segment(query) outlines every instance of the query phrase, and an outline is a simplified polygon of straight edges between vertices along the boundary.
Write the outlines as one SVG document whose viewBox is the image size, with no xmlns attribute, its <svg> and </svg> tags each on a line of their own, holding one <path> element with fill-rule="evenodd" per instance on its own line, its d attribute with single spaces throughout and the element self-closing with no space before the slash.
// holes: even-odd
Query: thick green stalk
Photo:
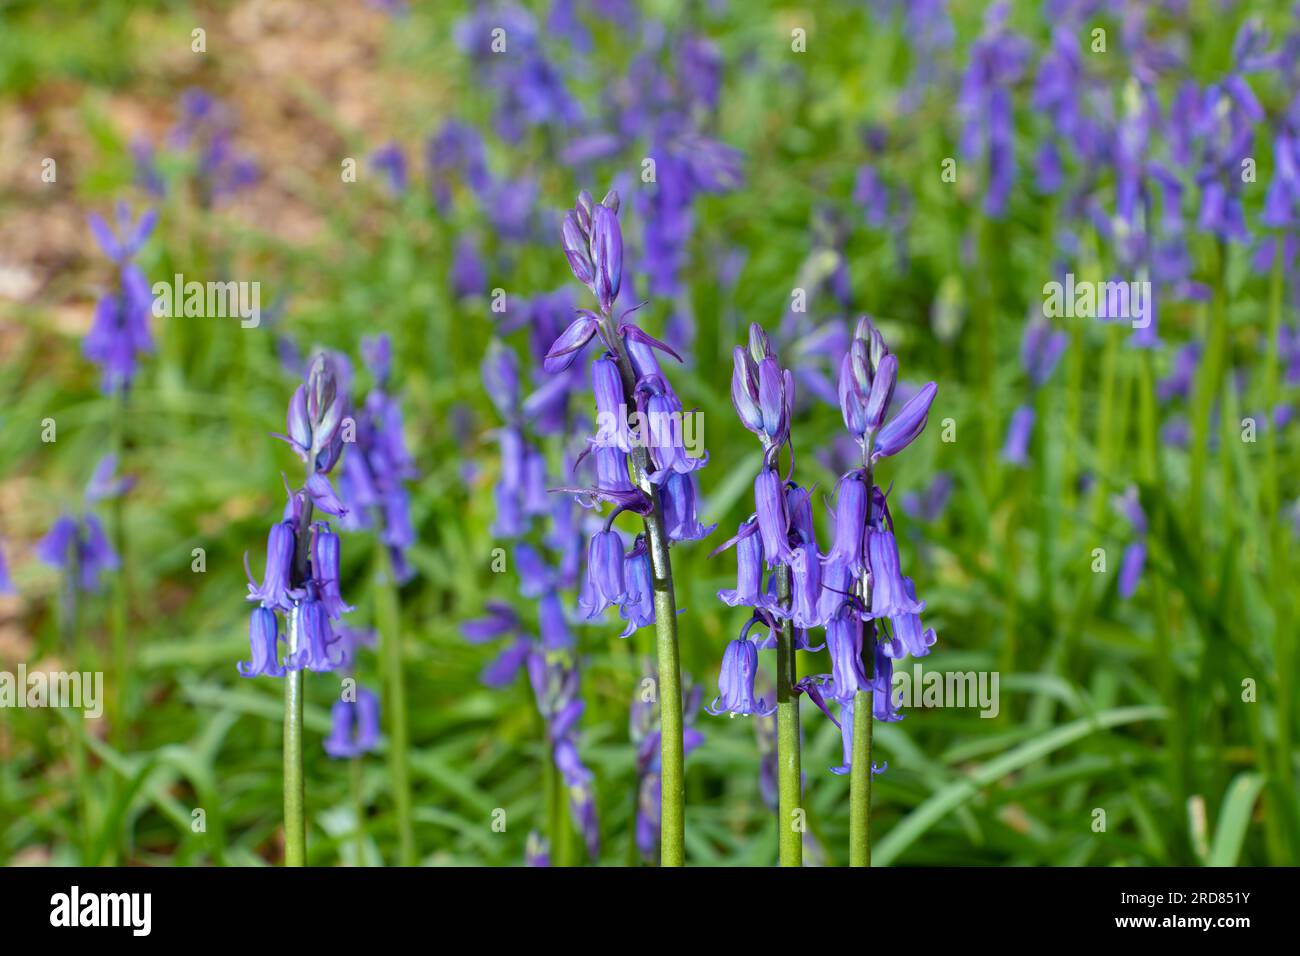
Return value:
<svg viewBox="0 0 1300 956">
<path fill-rule="evenodd" d="M 409 740 L 401 645 L 401 628 L 398 593 L 387 545 L 377 539 L 375 552 L 376 622 L 380 637 L 386 689 L 389 738 L 388 754 L 399 840 L 399 861 L 402 866 L 416 866 L 416 853 L 413 830 L 409 764 Z"/>
<path fill-rule="evenodd" d="M 284 800 L 285 866 L 304 866 L 306 861 L 306 833 L 305 780 L 303 758 L 303 728 L 305 669 L 290 669 L 284 678 L 283 794 Z M 296 586 L 309 577 L 311 523 L 313 508 L 310 497 L 304 494 L 295 547 L 293 579 Z M 290 613 L 287 648 L 290 659 L 298 650 L 302 636 L 299 629 L 298 615 Z M 312 474 L 309 464 L 307 475 Z"/>
<path fill-rule="evenodd" d="M 803 833 L 801 797 L 801 772 L 799 698 L 794 686 L 797 681 L 793 622 L 787 618 L 781 621 L 776 635 L 777 647 L 777 721 L 779 860 L 782 867 L 802 867 Z M 782 564 L 778 567 L 777 589 L 778 599 L 783 607 L 790 607 L 792 591 L 790 566 Z"/>
<path fill-rule="evenodd" d="M 682 698 L 677 628 L 677 615 L 667 537 L 664 530 L 661 506 L 656 496 L 654 512 L 645 519 L 650 555 L 654 592 L 656 644 L 658 663 L 661 742 L 661 866 L 683 866 L 685 861 L 684 832 L 684 813 L 685 795 Z"/>
<path fill-rule="evenodd" d="M 305 784 L 303 764 L 303 717 L 304 669 L 289 670 L 284 679 L 283 791 L 284 795 L 285 866 L 304 866 L 306 857 Z M 298 649 L 300 636 L 296 615 L 291 615 L 288 638 L 288 652 L 291 657 Z"/>
<path fill-rule="evenodd" d="M 853 740 L 850 771 L 850 867 L 870 867 L 870 823 L 872 740 L 872 692 L 859 690 L 854 694 L 853 723 Z M 864 445 L 863 454 L 867 500 L 865 523 L 870 528 L 872 517 L 874 470 L 871 460 L 871 442 Z M 864 625 L 862 663 L 864 672 L 874 677 L 874 626 Z M 861 584 L 864 603 L 869 608 L 871 598 L 869 580 L 864 574 Z"/>
<path fill-rule="evenodd" d="M 872 740 L 873 731 L 872 710 L 872 693 L 865 691 L 857 691 L 854 697 L 852 761 L 850 779 L 850 867 L 870 867 L 871 861 L 870 825 Z"/>
<path fill-rule="evenodd" d="M 664 525 L 662 508 L 657 489 L 649 480 L 650 464 L 647 447 L 636 443 L 630 456 L 637 485 L 652 501 L 652 510 L 644 519 L 654 594 L 661 752 L 661 866 L 683 866 L 685 861 L 684 830 L 685 793 L 682 703 L 676 605 L 668 540 Z M 601 337 L 613 348 L 622 381 L 626 401 L 635 394 L 636 376 L 629 354 L 612 318 L 604 315 L 601 320 Z"/>
</svg>

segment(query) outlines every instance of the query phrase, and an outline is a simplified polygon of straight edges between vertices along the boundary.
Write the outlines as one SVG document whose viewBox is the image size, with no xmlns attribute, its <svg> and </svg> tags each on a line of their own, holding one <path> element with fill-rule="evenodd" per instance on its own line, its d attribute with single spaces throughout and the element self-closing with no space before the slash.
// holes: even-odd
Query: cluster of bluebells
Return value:
<svg viewBox="0 0 1300 956">
<path fill-rule="evenodd" d="M 707 456 L 688 456 L 684 438 L 683 407 L 654 353 L 657 349 L 679 358 L 671 349 L 626 320 L 633 309 L 614 315 L 622 283 L 623 248 L 618 195 L 613 191 L 597 204 L 585 190 L 566 214 L 561 230 L 564 251 L 574 275 L 594 294 L 599 312 L 579 308 L 577 317 L 556 339 L 543 363 L 549 372 L 564 373 L 591 342 L 598 338 L 606 348 L 590 365 L 597 416 L 597 433 L 589 441 L 596 480 L 587 488 L 569 488 L 585 506 L 607 501 L 614 506 L 603 526 L 589 538 L 587 569 L 579 604 L 590 620 L 616 605 L 627 624 L 622 636 L 655 622 L 655 613 L 650 556 L 645 539 L 639 535 L 629 551 L 612 523 L 622 511 L 648 515 L 655 507 L 650 491 L 657 492 L 669 541 L 698 540 L 710 534 L 716 526 L 703 526 L 697 515 L 698 487 L 695 472 L 707 462 Z M 637 469 L 637 485 L 632 482 L 630 464 L 632 455 L 644 456 Z M 625 376 L 623 355 L 632 375 Z"/>
<path fill-rule="evenodd" d="M 109 258 L 115 270 L 114 287 L 97 301 L 92 326 L 82 343 L 83 353 L 101 369 L 101 389 L 108 394 L 124 392 L 129 389 L 137 373 L 139 357 L 155 350 L 148 322 L 152 303 L 149 283 L 134 258 L 147 240 L 156 224 L 157 213 L 148 209 L 137 220 L 133 218 L 125 202 L 118 202 L 113 227 L 96 213 L 89 217 L 90 230 L 102 252 Z"/>
<path fill-rule="evenodd" d="M 869 320 L 863 317 L 839 373 L 839 399 L 845 425 L 861 452 L 860 465 L 841 476 L 835 495 L 833 547 L 823 554 L 817 543 L 810 492 L 793 481 L 793 456 L 785 479 L 778 470 L 781 450 L 791 444 L 794 377 L 782 367 L 761 327 L 751 325 L 749 346 L 735 349 L 732 385 L 732 402 L 744 426 L 758 437 L 764 448 L 763 464 L 754 482 L 755 511 L 722 548 L 737 548 L 738 586 L 718 592 L 724 604 L 753 608 L 752 616 L 724 652 L 718 695 L 710 711 L 766 715 L 774 709 L 754 694 L 760 650 L 774 646 L 773 632 L 786 621 L 793 630 L 795 650 L 815 651 L 807 632 L 823 627 L 833 673 L 803 679 L 798 686 L 830 716 L 826 698 L 838 702 L 845 749 L 845 764 L 833 770 L 846 773 L 850 764 L 853 704 L 856 692 L 871 692 L 874 718 L 887 721 L 900 719 L 889 698 L 893 661 L 906 656 L 925 657 L 936 638 L 921 624 L 924 602 L 918 600 L 912 580 L 902 574 L 892 516 L 884 492 L 873 483 L 875 462 L 903 451 L 924 429 L 937 388 L 932 382 L 918 390 L 891 415 L 899 364 Z M 765 627 L 770 634 L 763 643 L 749 637 L 754 627 Z M 790 596 L 781 595 L 778 582 L 783 575 L 790 580 Z"/>
<path fill-rule="evenodd" d="M 377 641 L 373 631 L 355 630 L 340 623 L 335 628 L 340 650 L 339 670 L 344 676 L 344 690 L 331 709 L 331 732 L 323 742 L 324 749 L 331 758 L 342 759 L 357 757 L 375 750 L 380 743 L 380 708 L 378 694 L 356 682 L 355 673 L 356 656 L 360 646 L 373 647 Z"/>
<path fill-rule="evenodd" d="M 494 491 L 496 511 L 492 534 L 511 543 L 520 596 L 537 602 L 537 634 L 531 633 L 518 612 L 505 602 L 489 602 L 486 616 L 463 623 L 462 634 L 470 643 L 502 642 L 501 650 L 482 672 L 481 681 L 490 687 L 506 687 L 526 669 L 545 726 L 550 757 L 565 783 L 571 813 L 593 857 L 600 847 L 592 774 L 580 757 L 578 724 L 583 710 L 576 642 L 562 593 L 577 584 L 583 545 L 573 503 L 568 497 L 548 494 L 548 460 L 538 438 L 563 434 L 570 419 L 567 398 L 570 382 L 557 389 L 544 385 L 525 399 L 521 367 L 515 351 L 494 340 L 482 365 L 484 385 L 504 423 L 496 431 L 502 469 Z M 538 297 L 531 310 L 544 328 L 553 324 L 551 296 Z M 550 848 L 539 838 L 530 844 L 529 865 L 549 866 Z M 535 329 L 531 329 L 535 355 L 545 354 Z M 538 523 L 545 527 L 539 542 L 533 532 Z"/>
<path fill-rule="evenodd" d="M 102 575 L 118 569 L 120 561 L 99 518 L 89 510 L 92 505 L 124 495 L 133 484 L 133 479 L 116 475 L 117 459 L 115 455 L 107 455 L 99 460 L 83 493 L 83 507 L 79 513 L 66 512 L 60 515 L 46 535 L 36 545 L 36 555 L 41 561 L 62 571 L 69 579 L 71 593 L 82 592 L 91 593 L 99 590 Z M 7 582 L 7 575 L 0 575 L 0 583 Z"/>
<path fill-rule="evenodd" d="M 1047 319 L 1035 318 L 1026 325 L 1021 342 L 1020 361 L 1031 387 L 1035 392 L 1047 383 L 1055 369 L 1064 350 L 1067 339 L 1065 332 L 1053 329 Z M 1002 459 L 1010 464 L 1021 465 L 1027 464 L 1029 444 L 1036 417 L 1035 407 L 1031 401 L 1018 406 L 1013 412 L 1002 452 Z"/>
<path fill-rule="evenodd" d="M 1118 594 L 1123 600 L 1131 597 L 1139 584 L 1145 567 L 1147 552 L 1146 536 L 1148 529 L 1146 514 L 1141 505 L 1136 487 L 1131 486 L 1121 495 L 1116 497 L 1115 506 L 1128 522 L 1135 536 L 1133 540 L 1127 545 L 1122 555 L 1118 579 Z"/>
<path fill-rule="evenodd" d="M 276 435 L 289 444 L 308 467 L 304 486 L 291 490 L 279 521 L 272 526 L 268 535 L 264 576 L 259 583 L 248 568 L 248 600 L 257 605 L 250 615 L 249 632 L 252 660 L 238 663 L 238 672 L 245 677 L 282 677 L 294 670 L 336 671 L 349 657 L 334 623 L 352 609 L 342 598 L 340 590 L 340 540 L 328 520 L 312 521 L 313 509 L 341 519 L 348 512 L 331 485 L 329 475 L 343 453 L 342 425 L 346 414 L 346 394 L 340 389 L 334 361 L 323 354 L 313 361 L 305 383 L 297 387 L 289 406 L 287 435 Z M 296 647 L 282 657 L 278 612 L 287 616 Z"/>
<path fill-rule="evenodd" d="M 366 366 L 371 370 L 375 384 L 351 417 L 352 434 L 346 437 L 351 447 L 342 462 L 339 484 L 339 496 L 348 509 L 340 521 L 344 529 L 353 530 L 375 527 L 384 545 L 388 548 L 395 578 L 400 583 L 409 579 L 412 573 L 405 554 L 416 539 L 410 515 L 410 498 L 407 484 L 417 473 L 403 436 L 403 420 L 400 405 L 388 388 L 391 369 L 391 344 L 387 335 L 378 335 L 362 339 L 361 347 Z"/>
</svg>

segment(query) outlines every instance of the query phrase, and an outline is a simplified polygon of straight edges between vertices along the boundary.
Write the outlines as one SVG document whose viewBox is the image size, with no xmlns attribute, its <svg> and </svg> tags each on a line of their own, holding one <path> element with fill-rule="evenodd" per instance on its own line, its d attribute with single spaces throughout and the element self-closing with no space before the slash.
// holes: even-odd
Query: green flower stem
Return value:
<svg viewBox="0 0 1300 956">
<path fill-rule="evenodd" d="M 661 741 L 661 866 L 683 866 L 685 861 L 684 830 L 685 783 L 684 776 L 683 718 L 676 606 L 667 538 L 663 525 L 662 508 L 655 494 L 654 512 L 645 519 L 651 562 L 654 592 L 656 643 L 658 665 Z"/>
<path fill-rule="evenodd" d="M 796 815 L 801 809 L 801 772 L 799 699 L 794 687 L 797 680 L 793 622 L 787 618 L 781 621 L 776 635 L 777 647 L 777 721 L 779 861 L 782 867 L 802 867 L 803 833 L 802 821 L 796 826 Z M 790 607 L 792 591 L 790 566 L 784 564 L 778 567 L 777 588 L 778 599 L 783 607 Z"/>
<path fill-rule="evenodd" d="M 356 861 L 354 865 L 358 867 L 365 866 L 366 827 L 365 826 L 366 812 L 363 789 L 362 759 L 359 755 L 350 759 L 350 786 L 355 820 L 354 833 Z"/>
<path fill-rule="evenodd" d="M 852 763 L 850 777 L 850 867 L 869 867 L 871 863 L 870 825 L 872 740 L 873 732 L 872 709 L 872 693 L 865 691 L 857 691 L 854 698 Z"/>
<path fill-rule="evenodd" d="M 303 715 L 304 669 L 289 670 L 284 679 L 283 788 L 284 794 L 285 866 L 305 866 L 306 829 L 305 816 L 305 785 L 303 763 Z M 298 650 L 299 636 L 296 616 L 291 615 L 288 640 L 288 649 L 290 656 Z"/>
<path fill-rule="evenodd" d="M 657 488 L 649 481 L 650 465 L 648 450 L 642 445 L 634 445 L 631 456 L 634 481 L 651 500 L 652 510 L 644 519 L 651 568 L 654 597 L 661 751 L 661 866 L 683 866 L 685 861 L 684 832 L 685 796 L 682 701 L 676 604 L 668 542 Z M 629 354 L 611 316 L 602 316 L 601 323 L 602 338 L 613 347 L 625 395 L 628 399 L 635 393 L 636 377 Z"/>
<path fill-rule="evenodd" d="M 853 723 L 853 739 L 850 773 L 850 867 L 870 867 L 870 823 L 872 747 L 873 739 L 872 692 L 858 690 L 854 696 Z M 871 458 L 872 443 L 868 440 L 863 450 L 863 457 L 867 495 L 865 523 L 868 528 L 872 520 L 874 469 Z M 874 625 L 867 624 L 862 652 L 863 672 L 874 676 Z M 870 607 L 871 591 L 868 578 L 864 574 L 861 583 L 864 606 Z"/>
<path fill-rule="evenodd" d="M 399 840 L 399 861 L 401 866 L 415 866 L 417 861 L 413 830 L 409 762 L 409 739 L 402 658 L 400 610 L 396 582 L 387 545 L 376 539 L 374 581 L 376 588 L 375 616 L 381 642 L 382 664 L 384 669 L 389 738 L 388 754 Z"/>
<path fill-rule="evenodd" d="M 1278 681 L 1275 758 L 1278 774 L 1275 787 L 1279 805 L 1287 809 L 1293 854 L 1300 851 L 1300 790 L 1296 785 L 1292 756 L 1296 659 L 1295 640 L 1293 634 L 1293 593 L 1287 582 L 1292 580 L 1286 528 L 1283 520 L 1279 462 L 1279 429 L 1267 426 L 1265 441 L 1265 467 L 1264 526 L 1269 529 L 1268 534 L 1275 618 L 1274 651 Z M 1284 236 L 1275 236 L 1275 255 L 1270 282 L 1267 363 L 1265 369 L 1265 406 L 1271 416 L 1280 402 L 1280 333 L 1285 288 Z M 1284 862 L 1287 858 L 1279 836 L 1272 836 L 1274 863 Z"/>
<path fill-rule="evenodd" d="M 284 798 L 285 866 L 304 866 L 306 861 L 305 780 L 303 758 L 303 729 L 305 669 L 292 669 L 284 678 L 283 794 Z M 313 508 L 310 497 L 303 494 L 302 513 L 295 546 L 293 577 L 295 584 L 306 580 L 309 573 L 310 545 L 310 530 Z M 290 658 L 298 651 L 301 637 L 297 615 L 290 613 L 286 648 Z M 311 476 L 310 464 L 306 475 Z"/>
<path fill-rule="evenodd" d="M 127 613 L 129 602 L 128 570 L 130 566 L 126 537 L 124 509 L 124 495 L 117 495 L 112 503 L 111 516 L 111 533 L 115 550 L 119 558 L 119 566 L 112 580 L 110 621 L 113 670 L 114 675 L 112 732 L 114 741 L 120 748 L 127 739 L 127 730 L 129 691 L 128 685 L 131 674 Z M 123 391 L 114 395 L 111 426 L 111 447 L 119 469 L 123 467 L 122 461 L 126 443 L 125 438 L 126 396 Z"/>
</svg>

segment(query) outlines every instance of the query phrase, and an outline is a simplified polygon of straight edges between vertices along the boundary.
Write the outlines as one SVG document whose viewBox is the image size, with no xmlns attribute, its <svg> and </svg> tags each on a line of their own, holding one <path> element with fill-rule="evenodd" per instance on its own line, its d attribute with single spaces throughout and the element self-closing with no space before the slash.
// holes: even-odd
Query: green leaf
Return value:
<svg viewBox="0 0 1300 956">
<path fill-rule="evenodd" d="M 891 863 L 911 844 L 937 822 L 971 798 L 982 788 L 1036 761 L 1097 731 L 1139 721 L 1163 719 L 1167 714 L 1163 707 L 1132 707 L 1104 711 L 1091 718 L 1082 719 L 1047 733 L 1018 746 L 980 768 L 965 779 L 956 782 L 937 792 L 900 821 L 873 849 L 873 864 L 882 866 Z"/>
<path fill-rule="evenodd" d="M 1264 778 L 1260 774 L 1245 772 L 1236 776 L 1227 789 L 1213 838 L 1207 864 L 1213 867 L 1228 867 L 1236 865 L 1242 848 L 1255 803 L 1265 783 Z"/>
</svg>

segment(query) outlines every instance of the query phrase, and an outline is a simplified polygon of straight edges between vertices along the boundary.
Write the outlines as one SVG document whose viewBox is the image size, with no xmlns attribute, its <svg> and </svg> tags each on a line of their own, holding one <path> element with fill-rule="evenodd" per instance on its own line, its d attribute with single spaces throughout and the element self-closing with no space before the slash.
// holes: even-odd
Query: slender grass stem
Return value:
<svg viewBox="0 0 1300 956">
<path fill-rule="evenodd" d="M 781 621 L 776 635 L 777 647 L 777 745 L 778 767 L 778 840 L 780 865 L 784 867 L 802 867 L 803 828 L 801 819 L 801 752 L 799 700 L 794 687 L 797 680 L 793 622 L 787 618 Z M 790 606 L 792 591 L 790 566 L 782 564 L 778 567 L 777 588 L 778 599 L 783 607 Z"/>
<path fill-rule="evenodd" d="M 354 829 L 355 852 L 356 856 L 355 866 L 361 867 L 366 865 L 366 829 L 365 824 L 366 812 L 363 789 L 362 766 L 362 759 L 359 755 L 350 759 L 350 785 L 355 822 Z"/>
<path fill-rule="evenodd" d="M 380 637 L 386 689 L 389 738 L 388 756 L 399 842 L 399 863 L 403 866 L 415 866 L 417 861 L 413 827 L 409 764 L 409 732 L 404 687 L 403 658 L 399 600 L 397 586 L 387 545 L 377 538 L 375 550 L 374 581 L 376 589 L 376 622 Z"/>
</svg>

